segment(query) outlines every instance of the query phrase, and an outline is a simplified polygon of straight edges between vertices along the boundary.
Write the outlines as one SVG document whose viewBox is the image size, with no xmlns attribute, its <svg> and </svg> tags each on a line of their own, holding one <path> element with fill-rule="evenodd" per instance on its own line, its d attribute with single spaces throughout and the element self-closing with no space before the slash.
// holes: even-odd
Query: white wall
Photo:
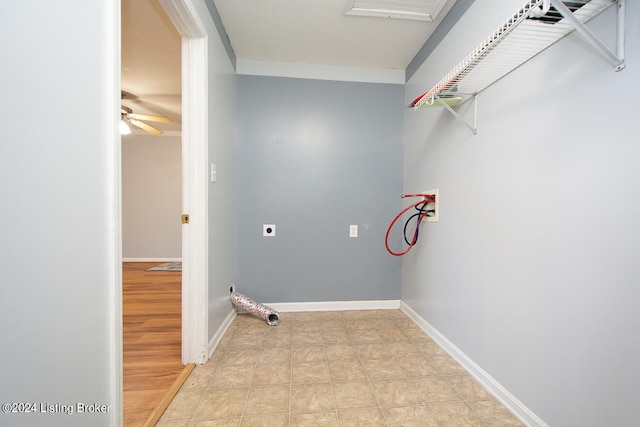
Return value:
<svg viewBox="0 0 640 427">
<path fill-rule="evenodd" d="M 417 248 L 404 259 L 403 301 L 543 421 L 553 426 L 631 426 L 640 424 L 637 408 L 637 386 L 640 376 L 637 356 L 640 352 L 640 297 L 638 251 L 640 209 L 638 116 L 640 36 L 637 25 L 627 25 L 627 69 L 618 73 L 575 33 L 567 37 L 479 95 L 477 136 L 443 109 L 407 110 L 405 118 L 405 192 L 438 187 L 441 195 L 440 222 L 428 225 Z M 476 1 L 406 86 L 406 103 L 436 83 L 451 68 L 523 4 L 521 0 L 499 0 L 490 9 Z M 615 8 L 610 8 L 588 24 L 611 47 L 615 39 Z M 640 4 L 627 1 L 627 23 L 632 24 L 640 19 Z"/>
<path fill-rule="evenodd" d="M 122 256 L 125 261 L 146 261 L 180 260 L 182 255 L 181 219 L 182 207 L 182 179 L 181 136 L 160 136 L 131 134 L 122 137 Z"/>
<path fill-rule="evenodd" d="M 57 2 L 36 0 L 27 2 L 0 2 L 0 82 L 2 97 L 0 104 L 0 197 L 3 207 L 0 211 L 0 263 L 2 274 L 0 292 L 0 403 L 36 403 L 37 413 L 0 413 L 0 426 L 114 426 L 121 415 L 116 393 L 120 385 L 115 366 L 120 353 L 115 285 L 119 282 L 119 224 L 113 202 L 119 194 L 119 176 L 114 173 L 116 160 L 119 156 L 119 138 L 117 134 L 119 47 L 119 2 L 72 0 Z M 107 405 L 108 413 L 77 413 L 77 403 Z M 73 414 L 61 413 L 57 404 L 71 407 Z M 54 413 L 43 413 L 41 404 L 53 409 Z"/>
<path fill-rule="evenodd" d="M 208 60 L 207 67 L 208 83 L 208 133 L 209 143 L 208 148 L 207 171 L 211 163 L 216 164 L 217 178 L 216 183 L 208 182 L 208 227 L 209 231 L 208 286 L 208 338 L 215 341 L 216 335 L 233 309 L 229 299 L 229 288 L 235 281 L 235 239 L 235 207 L 236 187 L 235 174 L 236 120 L 236 80 L 235 71 L 208 11 L 204 0 L 192 0 L 202 18 L 208 34 L 207 42 Z"/>
</svg>

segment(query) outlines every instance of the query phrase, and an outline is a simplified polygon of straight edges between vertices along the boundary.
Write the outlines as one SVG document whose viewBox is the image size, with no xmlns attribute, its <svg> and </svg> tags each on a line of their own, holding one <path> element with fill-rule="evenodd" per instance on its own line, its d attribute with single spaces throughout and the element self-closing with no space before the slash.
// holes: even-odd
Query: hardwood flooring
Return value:
<svg viewBox="0 0 640 427">
<path fill-rule="evenodd" d="M 124 425 L 134 427 L 147 425 L 147 420 L 151 420 L 150 425 L 154 424 L 153 419 L 155 413 L 159 418 L 158 409 L 170 390 L 185 368 L 181 361 L 181 272 L 167 271 L 145 271 L 158 263 L 123 263 L 123 351 Z"/>
</svg>

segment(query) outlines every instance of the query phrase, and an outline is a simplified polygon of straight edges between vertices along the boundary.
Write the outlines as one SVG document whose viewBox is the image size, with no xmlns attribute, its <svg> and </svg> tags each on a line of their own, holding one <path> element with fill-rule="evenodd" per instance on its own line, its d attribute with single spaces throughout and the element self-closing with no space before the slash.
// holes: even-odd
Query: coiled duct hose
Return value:
<svg viewBox="0 0 640 427">
<path fill-rule="evenodd" d="M 394 256 L 402 256 L 408 253 L 418 241 L 419 230 L 422 220 L 433 211 L 426 209 L 427 204 L 431 202 L 435 202 L 435 196 L 427 194 L 405 194 L 400 197 L 406 198 L 409 197 L 420 197 L 422 199 L 404 208 L 393 220 L 388 227 L 385 237 L 385 247 L 390 254 Z M 404 228 L 404 239 L 408 246 L 403 252 L 394 252 L 389 245 L 389 237 L 391 230 L 396 222 L 408 211 L 414 207 L 418 212 L 410 216 L 405 223 Z M 407 228 L 410 221 L 417 216 L 417 221 L 411 242 L 407 238 Z"/>
</svg>

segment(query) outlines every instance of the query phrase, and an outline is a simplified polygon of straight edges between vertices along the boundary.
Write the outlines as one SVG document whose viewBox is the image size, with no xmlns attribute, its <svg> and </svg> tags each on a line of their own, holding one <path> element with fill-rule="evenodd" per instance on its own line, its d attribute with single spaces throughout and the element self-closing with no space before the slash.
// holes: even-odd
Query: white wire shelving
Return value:
<svg viewBox="0 0 640 427">
<path fill-rule="evenodd" d="M 477 134 L 477 94 L 574 30 L 586 38 L 614 67 L 615 71 L 624 70 L 624 32 L 625 0 L 576 0 L 572 1 L 550 0 L 530 0 L 446 75 L 432 88 L 415 99 L 409 106 L 415 109 L 431 106 L 442 106 Z M 584 23 L 613 4 L 617 5 L 617 38 L 615 54 L 595 36 Z M 470 100 L 474 101 L 474 114 L 473 125 L 456 111 L 455 107 Z"/>
</svg>

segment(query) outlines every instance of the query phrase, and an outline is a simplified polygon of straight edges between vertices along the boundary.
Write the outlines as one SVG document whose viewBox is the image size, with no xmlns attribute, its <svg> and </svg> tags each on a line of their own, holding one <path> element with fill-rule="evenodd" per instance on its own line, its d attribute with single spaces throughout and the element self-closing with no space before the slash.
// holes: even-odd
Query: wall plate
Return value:
<svg viewBox="0 0 640 427">
<path fill-rule="evenodd" d="M 276 235 L 276 228 L 275 224 L 263 224 L 263 236 L 268 237 L 272 237 Z"/>
<path fill-rule="evenodd" d="M 435 195 L 435 202 L 431 202 L 427 203 L 427 209 L 431 210 L 432 208 L 434 211 L 434 216 L 427 216 L 423 218 L 423 221 L 430 222 L 439 222 L 439 199 L 440 201 L 439 189 L 434 189 L 420 192 L 423 194 L 428 194 Z"/>
</svg>

